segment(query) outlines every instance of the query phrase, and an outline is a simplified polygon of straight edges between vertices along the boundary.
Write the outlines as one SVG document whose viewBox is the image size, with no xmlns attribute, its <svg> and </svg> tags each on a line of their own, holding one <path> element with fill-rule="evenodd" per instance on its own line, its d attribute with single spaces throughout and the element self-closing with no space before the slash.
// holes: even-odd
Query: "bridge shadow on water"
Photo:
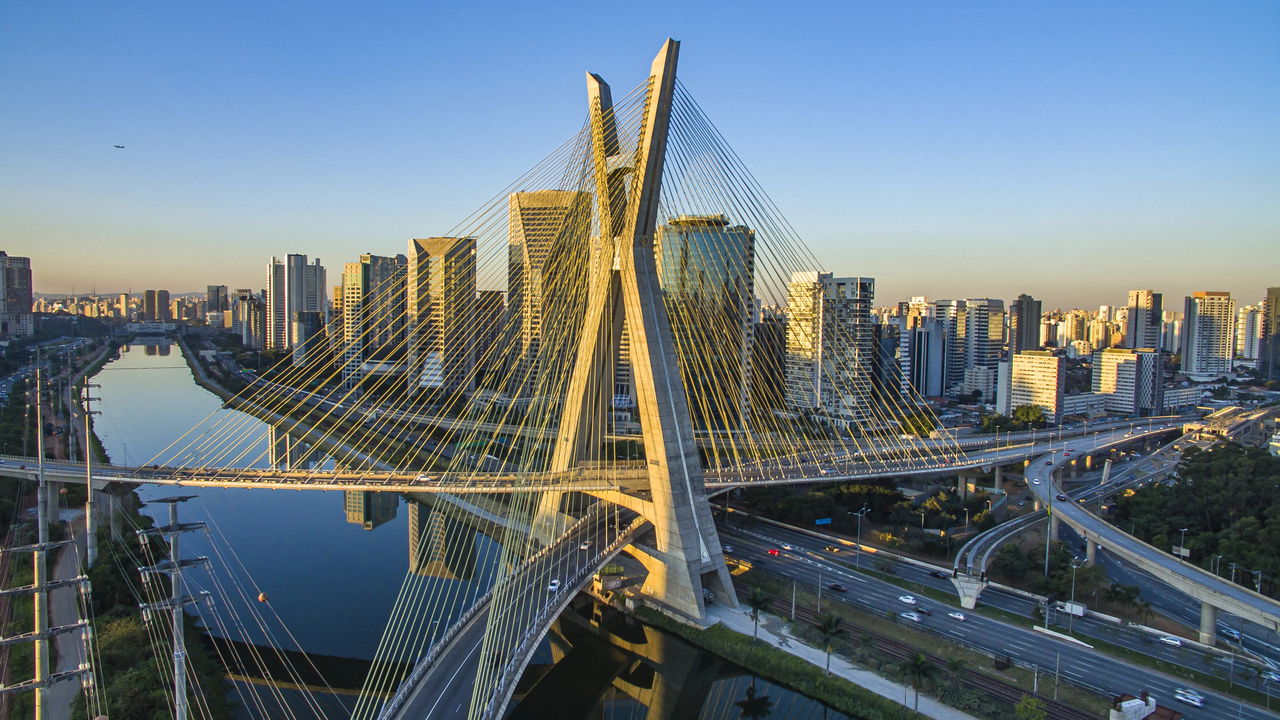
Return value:
<svg viewBox="0 0 1280 720">
<path fill-rule="evenodd" d="M 645 624 L 581 595 L 556 621 L 520 680 L 507 715 L 508 720 L 542 720 L 549 718 L 604 720 L 699 718 L 709 720 L 752 718 L 858 720 L 785 687 L 759 679 L 731 661 L 705 651 L 672 634 Z"/>
</svg>

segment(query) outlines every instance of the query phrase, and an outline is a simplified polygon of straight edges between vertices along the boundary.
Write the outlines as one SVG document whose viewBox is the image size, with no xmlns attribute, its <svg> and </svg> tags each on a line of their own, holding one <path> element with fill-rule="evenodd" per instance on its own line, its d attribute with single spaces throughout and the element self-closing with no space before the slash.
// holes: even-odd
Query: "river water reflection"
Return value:
<svg viewBox="0 0 1280 720">
<path fill-rule="evenodd" d="M 409 544 L 410 525 L 420 529 L 430 510 L 393 495 L 366 493 L 350 498 L 340 492 L 142 487 L 137 491 L 144 501 L 174 495 L 195 495 L 195 499 L 180 506 L 183 521 L 206 520 L 214 534 L 212 544 L 198 533 L 184 537 L 183 556 L 210 555 L 218 583 L 201 570 L 191 571 L 193 589 L 224 587 L 233 603 L 252 604 L 261 591 L 303 651 L 362 659 L 372 658 L 402 584 L 422 579 L 408 572 L 411 552 L 423 543 Z M 242 449 L 227 456 L 232 466 L 266 466 L 267 425 L 250 416 L 223 408 L 219 398 L 195 383 L 177 345 L 159 341 L 128 346 L 95 377 L 101 402 L 95 428 L 114 464 L 162 462 L 174 442 L 194 427 L 183 443 L 235 422 L 246 439 Z M 512 711 L 515 717 L 534 717 L 540 697 L 573 704 L 584 716 L 615 718 L 647 717 L 645 703 L 620 689 L 654 668 L 608 643 L 579 643 L 574 652 L 567 652 L 563 637 L 583 634 L 574 629 L 552 634 L 538 651 L 525 682 L 540 679 L 527 707 Z M 679 663 L 678 685 L 685 682 L 672 716 L 814 718 L 845 718 L 802 696 L 751 678 L 738 667 L 649 628 L 648 634 L 678 651 L 658 663 L 658 669 Z M 623 681 L 609 681 L 587 688 L 562 660 L 597 671 L 631 661 Z M 436 571 L 433 581 L 483 585 L 493 569 L 490 563 L 466 573 Z M 480 558 L 493 557 L 492 540 L 478 532 L 468 537 Z M 167 510 L 155 504 L 142 510 L 159 519 Z M 289 644 L 280 628 L 270 628 L 278 644 Z M 264 630 L 246 626 L 249 636 L 261 641 Z"/>
</svg>

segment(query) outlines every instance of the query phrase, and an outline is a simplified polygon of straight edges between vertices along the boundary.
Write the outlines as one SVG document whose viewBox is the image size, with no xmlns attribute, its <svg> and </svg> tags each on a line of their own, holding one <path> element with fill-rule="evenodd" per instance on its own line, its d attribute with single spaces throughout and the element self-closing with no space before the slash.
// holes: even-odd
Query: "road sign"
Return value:
<svg viewBox="0 0 1280 720">
<path fill-rule="evenodd" d="M 815 519 L 814 523 L 817 527 L 817 525 L 832 525 L 832 518 L 828 517 L 826 518 L 821 518 Z"/>
</svg>

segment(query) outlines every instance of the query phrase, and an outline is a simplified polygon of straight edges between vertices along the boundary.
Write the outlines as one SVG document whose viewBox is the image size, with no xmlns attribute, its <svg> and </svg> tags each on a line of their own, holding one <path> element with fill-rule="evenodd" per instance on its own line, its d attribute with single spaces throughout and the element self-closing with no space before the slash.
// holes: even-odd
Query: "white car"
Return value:
<svg viewBox="0 0 1280 720">
<path fill-rule="evenodd" d="M 967 619 L 966 615 L 963 612 L 956 611 L 948 613 L 948 617 L 956 620 L 964 623 Z"/>
<path fill-rule="evenodd" d="M 793 546 L 789 544 L 783 543 L 780 547 L 784 550 L 791 551 L 795 550 Z"/>
<path fill-rule="evenodd" d="M 579 546 L 579 550 L 584 551 L 589 550 L 592 545 L 592 541 L 587 540 L 582 542 Z"/>
<path fill-rule="evenodd" d="M 561 585 L 561 581 L 558 579 L 554 579 L 549 582 L 548 588 L 548 592 L 557 592 Z"/>
<path fill-rule="evenodd" d="M 1198 708 L 1203 707 L 1205 699 L 1203 695 L 1194 689 L 1184 688 L 1175 688 L 1174 695 L 1176 699 Z"/>
<path fill-rule="evenodd" d="M 1175 647 L 1181 647 L 1182 643 L 1181 639 L 1171 636 L 1161 636 L 1158 640 L 1163 643 Z"/>
<path fill-rule="evenodd" d="M 900 613 L 900 616 L 905 619 L 918 623 L 921 622 L 921 617 L 918 613 L 908 611 Z"/>
<path fill-rule="evenodd" d="M 909 605 L 917 605 L 917 600 L 914 596 L 910 595 L 903 595 L 898 598 L 899 601 Z"/>
<path fill-rule="evenodd" d="M 1033 478 L 1031 482 L 1035 485 L 1040 485 L 1042 481 L 1038 478 Z"/>
</svg>

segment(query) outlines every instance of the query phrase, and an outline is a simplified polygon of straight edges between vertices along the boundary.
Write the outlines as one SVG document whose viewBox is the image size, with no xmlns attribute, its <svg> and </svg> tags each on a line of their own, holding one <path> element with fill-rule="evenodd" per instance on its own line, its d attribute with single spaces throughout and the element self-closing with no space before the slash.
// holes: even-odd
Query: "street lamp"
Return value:
<svg viewBox="0 0 1280 720">
<path fill-rule="evenodd" d="M 1073 558 L 1071 563 L 1072 571 L 1072 578 L 1071 599 L 1072 607 L 1069 612 L 1069 625 L 1068 632 L 1070 633 L 1073 628 L 1073 624 L 1075 605 L 1076 571 L 1083 565 L 1079 558 Z M 1088 542 L 1088 537 L 1085 541 Z"/>
<path fill-rule="evenodd" d="M 1179 557 L 1181 562 L 1185 562 L 1186 555 L 1185 542 L 1185 535 L 1189 528 L 1182 528 L 1178 531 L 1181 533 L 1179 549 Z"/>
<path fill-rule="evenodd" d="M 863 508 L 856 512 L 850 512 L 849 514 L 854 515 L 858 518 L 857 527 L 857 544 L 855 550 L 855 561 L 856 567 L 860 569 L 860 558 L 862 553 L 861 546 L 861 523 L 863 518 L 870 510 L 869 506 L 864 504 Z"/>
</svg>

